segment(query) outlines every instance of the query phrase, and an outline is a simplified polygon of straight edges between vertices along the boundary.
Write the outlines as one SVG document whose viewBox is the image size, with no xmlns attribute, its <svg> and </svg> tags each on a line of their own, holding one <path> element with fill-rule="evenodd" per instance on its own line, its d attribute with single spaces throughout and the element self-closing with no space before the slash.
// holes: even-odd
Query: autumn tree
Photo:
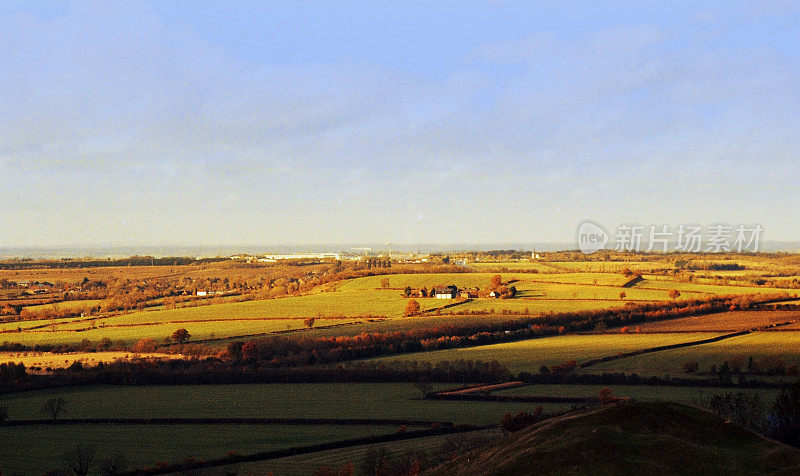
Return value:
<svg viewBox="0 0 800 476">
<path fill-rule="evenodd" d="M 385 289 L 389 288 L 389 278 L 387 277 L 385 277 L 381 279 L 381 286 L 384 290 Z"/>
<path fill-rule="evenodd" d="M 675 300 L 679 297 L 681 296 L 681 295 L 680 291 L 676 289 L 673 289 L 668 292 L 668 294 L 669 298 Z"/>
<path fill-rule="evenodd" d="M 492 288 L 496 288 L 499 287 L 502 283 L 502 279 L 500 275 L 493 275 L 490 282 Z"/>
<path fill-rule="evenodd" d="M 624 292 L 620 292 L 619 294 L 619 298 L 620 300 L 624 300 L 627 296 L 628 295 Z"/>
<path fill-rule="evenodd" d="M 418 301 L 412 299 L 407 302 L 404 313 L 405 316 L 411 316 L 415 315 L 419 313 L 421 309 L 421 307 Z"/>
<path fill-rule="evenodd" d="M 136 353 L 151 353 L 155 352 L 158 345 L 154 339 L 150 338 L 143 338 L 138 341 L 134 345 L 132 350 Z"/>
<path fill-rule="evenodd" d="M 171 336 L 174 341 L 178 343 L 182 344 L 186 341 L 191 337 L 189 333 L 185 328 L 183 328 L 176 330 Z"/>
<path fill-rule="evenodd" d="M 316 320 L 316 318 L 314 317 L 309 317 L 303 320 L 304 324 L 308 329 L 311 329 L 313 326 Z"/>
<path fill-rule="evenodd" d="M 56 420 L 66 409 L 67 405 L 67 401 L 60 397 L 56 398 L 53 398 L 46 401 L 42 409 L 42 412 L 52 417 L 53 420 Z"/>
</svg>

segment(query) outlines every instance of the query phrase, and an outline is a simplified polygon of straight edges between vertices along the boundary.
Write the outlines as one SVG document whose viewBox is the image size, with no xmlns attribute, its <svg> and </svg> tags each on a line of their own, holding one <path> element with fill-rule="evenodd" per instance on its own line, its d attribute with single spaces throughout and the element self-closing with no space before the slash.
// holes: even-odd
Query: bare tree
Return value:
<svg viewBox="0 0 800 476">
<path fill-rule="evenodd" d="M 79 445 L 66 451 L 63 455 L 63 460 L 76 475 L 85 476 L 93 467 L 97 465 L 99 461 L 96 454 L 96 450 L 94 446 L 86 445 Z"/>
<path fill-rule="evenodd" d="M 47 400 L 42 408 L 42 412 L 52 417 L 53 420 L 56 420 L 66 409 L 67 405 L 67 401 L 60 397 Z"/>
</svg>

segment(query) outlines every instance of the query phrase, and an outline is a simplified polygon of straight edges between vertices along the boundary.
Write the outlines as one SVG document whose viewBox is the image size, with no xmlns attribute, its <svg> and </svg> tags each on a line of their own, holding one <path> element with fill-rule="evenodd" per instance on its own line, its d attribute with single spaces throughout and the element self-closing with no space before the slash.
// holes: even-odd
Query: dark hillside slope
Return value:
<svg viewBox="0 0 800 476">
<path fill-rule="evenodd" d="M 550 420 L 507 436 L 497 442 L 471 452 L 433 470 L 432 474 L 708 474 L 800 474 L 800 450 L 767 440 L 705 411 L 681 404 L 625 402 L 594 410 Z"/>
</svg>

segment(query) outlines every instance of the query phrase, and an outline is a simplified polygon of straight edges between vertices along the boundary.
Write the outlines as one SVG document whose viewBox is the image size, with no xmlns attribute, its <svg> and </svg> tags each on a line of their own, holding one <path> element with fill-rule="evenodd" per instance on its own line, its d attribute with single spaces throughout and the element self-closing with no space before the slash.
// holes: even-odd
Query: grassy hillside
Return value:
<svg viewBox="0 0 800 476">
<path fill-rule="evenodd" d="M 706 372 L 713 365 L 720 366 L 725 361 L 736 362 L 745 369 L 750 356 L 756 360 L 765 359 L 781 359 L 785 365 L 800 364 L 800 357 L 797 350 L 800 345 L 800 331 L 777 332 L 764 332 L 753 333 L 707 344 L 630 357 L 623 359 L 601 363 L 591 368 L 593 372 L 615 371 L 635 372 L 644 375 L 680 374 L 682 363 L 689 361 L 698 362 L 701 371 Z"/>
<path fill-rule="evenodd" d="M 658 346 L 687 342 L 709 338 L 714 334 L 672 333 L 674 334 L 619 334 L 597 335 L 567 335 L 472 347 L 441 350 L 388 357 L 381 360 L 414 360 L 430 362 L 468 360 L 498 361 L 504 365 L 513 373 L 526 372 L 537 373 L 541 365 L 548 365 L 560 364 L 573 359 L 579 363 L 585 360 Z"/>
<path fill-rule="evenodd" d="M 759 474 L 777 472 L 796 475 L 800 468 L 800 451 L 762 438 L 716 416 L 695 408 L 673 403 L 624 403 L 549 421 L 510 435 L 490 445 L 468 453 L 434 470 L 433 474 L 701 474 Z"/>
</svg>

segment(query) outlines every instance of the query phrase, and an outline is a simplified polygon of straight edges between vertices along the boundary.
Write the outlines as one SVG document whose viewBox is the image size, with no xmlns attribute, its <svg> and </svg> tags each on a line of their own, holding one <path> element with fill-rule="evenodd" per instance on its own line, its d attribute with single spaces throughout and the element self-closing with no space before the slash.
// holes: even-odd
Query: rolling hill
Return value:
<svg viewBox="0 0 800 476">
<path fill-rule="evenodd" d="M 489 445 L 470 452 L 432 470 L 431 474 L 693 474 L 798 474 L 800 470 L 800 450 L 765 439 L 721 418 L 696 408 L 674 403 L 642 403 L 627 402 L 549 420 L 506 436 Z"/>
</svg>

